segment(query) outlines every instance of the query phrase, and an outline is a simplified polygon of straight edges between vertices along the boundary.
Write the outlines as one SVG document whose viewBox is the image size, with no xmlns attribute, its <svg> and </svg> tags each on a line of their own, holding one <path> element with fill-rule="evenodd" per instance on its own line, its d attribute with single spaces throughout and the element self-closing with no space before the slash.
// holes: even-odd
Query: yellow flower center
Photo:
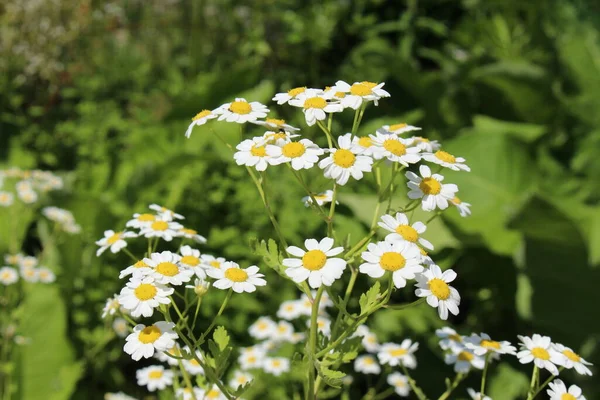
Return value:
<svg viewBox="0 0 600 400">
<path fill-rule="evenodd" d="M 11 279 L 12 274 L 10 272 L 6 271 L 4 272 L 3 272 L 1 276 L 3 278 L 1 279 L 8 280 L 10 277 Z"/>
<path fill-rule="evenodd" d="M 576 397 L 574 395 L 567 393 L 563 393 L 561 397 L 561 400 L 576 400 Z"/>
<path fill-rule="evenodd" d="M 462 202 L 459 198 L 455 196 L 452 200 L 453 203 L 457 204 L 457 205 L 462 203 Z"/>
<path fill-rule="evenodd" d="M 134 295 L 140 300 L 145 301 L 154 298 L 157 293 L 157 290 L 155 286 L 151 284 L 140 284 L 134 291 Z"/>
<path fill-rule="evenodd" d="M 151 228 L 156 231 L 163 231 L 167 230 L 169 226 L 167 221 L 157 221 L 152 223 Z"/>
<path fill-rule="evenodd" d="M 388 353 L 393 357 L 399 357 L 407 354 L 409 352 L 405 349 L 395 349 L 393 350 L 392 350 Z"/>
<path fill-rule="evenodd" d="M 382 269 L 393 272 L 399 270 L 405 266 L 406 260 L 404 256 L 399 253 L 393 252 L 385 252 L 380 259 L 380 265 Z"/>
<path fill-rule="evenodd" d="M 406 123 L 399 123 L 401 124 L 396 124 L 389 126 L 389 131 L 395 132 L 394 131 L 402 129 L 408 126 L 407 125 Z"/>
<path fill-rule="evenodd" d="M 183 257 L 182 256 L 181 263 L 191 266 L 197 266 L 200 262 L 199 258 L 196 258 L 198 257 L 188 255 Z"/>
<path fill-rule="evenodd" d="M 368 357 L 364 359 L 363 358 L 363 362 L 368 365 L 373 365 L 375 363 L 373 359 L 369 357 Z"/>
<path fill-rule="evenodd" d="M 356 156 L 350 151 L 345 149 L 338 149 L 333 155 L 333 160 L 335 164 L 343 168 L 349 168 L 353 166 L 356 160 Z"/>
<path fill-rule="evenodd" d="M 344 92 L 337 92 L 333 95 L 337 98 L 344 98 L 346 95 L 346 93 Z"/>
<path fill-rule="evenodd" d="M 290 97 L 295 97 L 300 94 L 306 91 L 306 87 L 296 87 L 298 88 L 294 88 L 287 91 L 289 92 L 287 92 Z"/>
<path fill-rule="evenodd" d="M 147 213 L 143 213 L 145 214 L 140 214 L 137 218 L 138 221 L 145 222 L 154 221 L 156 217 L 154 215 Z"/>
<path fill-rule="evenodd" d="M 440 182 L 435 179 L 431 177 L 427 177 L 429 178 L 423 178 L 419 185 L 419 187 L 423 192 L 424 194 L 429 195 L 436 195 L 440 193 L 441 191 L 441 186 Z"/>
<path fill-rule="evenodd" d="M 316 250 L 311 250 L 305 253 L 302 259 L 303 266 L 307 269 L 313 271 L 319 270 L 325 266 L 327 260 L 327 256 L 323 251 L 315 249 Z"/>
<path fill-rule="evenodd" d="M 190 364 L 196 367 L 200 366 L 199 362 L 195 359 L 191 359 L 190 362 Z"/>
<path fill-rule="evenodd" d="M 384 141 L 383 146 L 386 150 L 393 154 L 397 156 L 401 156 L 406 154 L 406 146 L 399 142 L 398 140 L 389 139 Z"/>
<path fill-rule="evenodd" d="M 417 241 L 419 236 L 417 231 L 412 227 L 409 225 L 399 225 L 396 229 L 396 233 L 397 233 L 402 236 L 404 240 L 415 243 Z"/>
<path fill-rule="evenodd" d="M 292 142 L 283 146 L 282 151 L 282 153 L 285 157 L 290 158 L 296 158 L 301 156 L 305 153 L 306 149 L 304 145 L 302 143 L 296 142 Z"/>
<path fill-rule="evenodd" d="M 252 145 L 254 146 L 250 149 L 250 153 L 254 156 L 261 157 L 265 157 L 266 155 L 266 150 L 264 146 L 260 146 Z"/>
<path fill-rule="evenodd" d="M 351 86 L 350 91 L 351 94 L 357 96 L 366 96 L 372 94 L 372 92 L 371 88 L 367 85 L 363 83 L 356 83 Z"/>
<path fill-rule="evenodd" d="M 118 232 L 114 234 L 107 239 L 107 243 L 110 245 L 114 244 L 115 243 L 119 240 L 120 240 L 121 236 L 121 232 Z"/>
<path fill-rule="evenodd" d="M 161 262 L 156 266 L 155 270 L 160 274 L 166 276 L 171 276 L 171 277 L 176 275 L 179 273 L 179 269 L 177 265 L 173 263 L 169 262 Z"/>
<path fill-rule="evenodd" d="M 148 376 L 149 376 L 150 379 L 159 379 L 163 376 L 163 372 L 161 370 L 157 370 L 155 371 L 151 371 Z"/>
<path fill-rule="evenodd" d="M 581 357 L 572 351 L 570 350 L 565 350 L 561 353 L 564 355 L 570 360 L 574 362 L 579 362 L 581 361 Z"/>
<path fill-rule="evenodd" d="M 240 376 L 237 378 L 237 382 L 241 385 L 245 384 L 248 380 L 245 376 Z"/>
<path fill-rule="evenodd" d="M 546 349 L 539 347 L 534 347 L 531 351 L 532 355 L 536 358 L 541 359 L 546 361 L 550 359 L 550 355 L 549 353 Z"/>
<path fill-rule="evenodd" d="M 358 144 L 362 147 L 367 148 L 372 146 L 372 141 L 370 137 L 361 137 L 358 142 Z"/>
<path fill-rule="evenodd" d="M 140 268 L 147 267 L 149 266 L 142 260 L 137 261 L 133 266 L 136 268 Z"/>
<path fill-rule="evenodd" d="M 247 358 L 247 362 L 250 363 L 255 363 L 257 360 L 258 359 L 254 356 L 250 356 Z"/>
<path fill-rule="evenodd" d="M 323 109 L 327 106 L 327 104 L 326 100 L 320 97 L 313 97 L 305 100 L 304 105 L 304 109 L 308 109 L 312 108 Z"/>
<path fill-rule="evenodd" d="M 197 233 L 197 231 L 192 229 L 186 228 L 182 229 L 181 228 L 181 232 L 185 234 L 192 235 L 196 235 Z"/>
<path fill-rule="evenodd" d="M 1 193 L 0 196 L 0 201 L 4 202 L 8 202 L 9 200 L 9 195 L 5 193 Z"/>
<path fill-rule="evenodd" d="M 435 153 L 436 158 L 440 159 L 442 161 L 449 163 L 454 163 L 456 162 L 456 158 L 452 155 L 444 151 L 443 151 L 440 150 Z"/>
<path fill-rule="evenodd" d="M 273 119 L 267 118 L 266 121 L 267 123 L 275 125 L 279 127 L 285 124 L 285 120 L 281 119 Z"/>
<path fill-rule="evenodd" d="M 441 300 L 447 300 L 450 296 L 450 289 L 447 283 L 441 279 L 435 278 L 428 282 L 430 290 L 434 296 Z"/>
<path fill-rule="evenodd" d="M 267 139 L 272 142 L 281 139 L 285 139 L 287 138 L 287 134 L 282 132 L 280 133 L 274 133 L 267 135 Z"/>
<path fill-rule="evenodd" d="M 196 114 L 192 119 L 194 121 L 196 121 L 205 117 L 211 114 L 211 111 L 209 110 L 202 110 L 202 111 Z"/>
<path fill-rule="evenodd" d="M 485 339 L 480 342 L 480 344 L 481 346 L 487 348 L 495 349 L 496 350 L 500 350 L 501 348 L 501 346 L 499 342 L 491 340 L 485 340 Z"/>
<path fill-rule="evenodd" d="M 285 325 L 281 325 L 277 327 L 278 331 L 278 332 L 283 333 L 284 333 L 288 330 L 286 326 Z"/>
<path fill-rule="evenodd" d="M 295 308 L 295 306 L 291 304 L 289 304 L 285 306 L 285 310 L 288 311 L 293 311 Z"/>
<path fill-rule="evenodd" d="M 160 338 L 162 332 L 159 328 L 153 325 L 151 326 L 146 327 L 141 331 L 140 332 L 138 338 L 140 342 L 144 344 L 153 343 Z"/>
<path fill-rule="evenodd" d="M 211 261 L 209 263 L 210 266 L 215 268 L 220 269 L 221 263 L 219 261 L 215 260 Z"/>
<path fill-rule="evenodd" d="M 230 268 L 226 270 L 224 274 L 226 278 L 234 282 L 245 282 L 248 278 L 248 274 L 243 270 L 239 268 Z"/>
<path fill-rule="evenodd" d="M 462 339 L 460 335 L 456 334 L 452 334 L 448 336 L 449 339 L 454 341 L 457 342 L 462 342 Z"/>
<path fill-rule="evenodd" d="M 282 366 L 281 365 L 281 361 L 277 360 L 273 360 L 272 362 L 272 366 L 277 368 L 278 367 Z"/>
<path fill-rule="evenodd" d="M 251 106 L 248 102 L 244 101 L 235 101 L 231 103 L 228 110 L 236 114 L 240 114 L 243 115 L 248 114 L 252 111 L 252 107 Z"/>
<path fill-rule="evenodd" d="M 366 86 L 370 88 L 371 89 L 373 89 L 376 85 L 377 87 L 377 83 L 375 83 L 367 81 L 363 81 L 362 83 L 361 81 L 361 84 Z"/>
<path fill-rule="evenodd" d="M 474 358 L 473 354 L 470 353 L 465 351 L 461 351 L 463 352 L 460 352 L 457 358 L 461 361 L 467 361 L 469 362 L 473 360 Z"/>
</svg>

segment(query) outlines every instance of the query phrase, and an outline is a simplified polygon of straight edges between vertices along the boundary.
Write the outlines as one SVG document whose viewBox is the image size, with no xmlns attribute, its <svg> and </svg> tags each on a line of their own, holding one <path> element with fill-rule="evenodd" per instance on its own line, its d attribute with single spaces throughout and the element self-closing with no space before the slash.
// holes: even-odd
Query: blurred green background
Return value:
<svg viewBox="0 0 600 400">
<path fill-rule="evenodd" d="M 543 333 L 572 348 L 597 365 L 600 361 L 598 313 L 600 270 L 600 6 L 596 1 L 536 0 L 356 1 L 110 0 L 4 0 L 0 6 L 0 165 L 54 170 L 66 178 L 68 186 L 52 203 L 73 211 L 84 232 L 59 244 L 52 264 L 59 272 L 58 285 L 29 292 L 22 331 L 34 341 L 23 349 L 19 365 L 22 399 L 101 398 L 104 392 L 123 390 L 135 396 L 143 393 L 135 384 L 135 364 L 121 352 L 122 341 L 107 334 L 110 325 L 99 318 L 104 299 L 121 288 L 117 273 L 129 261 L 124 257 L 95 258 L 95 242 L 105 229 L 120 228 L 132 213 L 157 202 L 188 216 L 186 222 L 210 240 L 205 250 L 243 263 L 260 261 L 249 253 L 248 239 L 274 236 L 255 189 L 228 152 L 206 129 L 197 128 L 189 141 L 183 135 L 191 117 L 204 108 L 213 108 L 237 96 L 269 104 L 274 93 L 297 86 L 324 87 L 337 81 L 384 81 L 392 97 L 368 110 L 361 131 L 365 135 L 384 123 L 406 121 L 423 127 L 426 137 L 439 140 L 453 153 L 465 157 L 473 172 L 447 175 L 459 186 L 462 200 L 472 203 L 473 216 L 464 220 L 451 211 L 427 233 L 436 247 L 434 259 L 458 272 L 457 287 L 463 297 L 460 315 L 450 321 L 463 334 L 482 331 L 514 343 L 518 334 Z M 416 377 L 432 396 L 441 392 L 444 376 L 452 375 L 436 346 L 432 330 L 443 325 L 432 308 L 421 307 L 404 312 L 381 312 L 371 323 L 382 341 L 413 337 L 422 343 Z M 298 202 L 303 190 L 290 185 L 290 176 L 276 173 L 275 209 L 292 243 L 321 231 L 317 220 Z M 276 301 L 296 297 L 293 286 L 272 286 L 234 302 L 226 320 L 237 343 L 249 344 L 245 329 L 258 315 L 276 312 Z M 521 398 L 531 370 L 512 360 L 492 369 L 491 394 L 495 400 Z M 371 189 L 355 185 L 362 194 L 342 196 L 340 227 L 360 236 L 370 222 Z M 600 398 L 600 381 L 568 372 L 562 378 L 583 387 L 588 399 Z M 34 221 L 23 227 L 26 251 L 34 253 L 39 238 Z M 236 126 L 221 124 L 218 129 L 233 143 L 240 140 Z M 279 114 L 295 126 L 304 126 L 300 115 Z M 208 319 L 218 305 L 218 299 L 203 310 Z M 361 276 L 360 289 L 365 290 L 370 282 Z M 283 281 L 271 272 L 267 277 L 279 284 Z"/>
</svg>

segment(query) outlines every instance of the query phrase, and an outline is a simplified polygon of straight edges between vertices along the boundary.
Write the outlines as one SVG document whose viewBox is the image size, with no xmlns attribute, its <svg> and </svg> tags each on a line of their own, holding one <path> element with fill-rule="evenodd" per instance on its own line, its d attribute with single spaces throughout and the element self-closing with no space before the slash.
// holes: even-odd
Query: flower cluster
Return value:
<svg viewBox="0 0 600 400">
<path fill-rule="evenodd" d="M 56 276 L 52 270 L 43 266 L 39 266 L 39 259 L 33 256 L 26 256 L 20 253 L 16 254 L 4 255 L 4 261 L 6 266 L 0 267 L 0 284 L 7 286 L 17 283 L 19 279 L 23 280 L 30 283 L 51 283 L 56 280 Z"/>
<path fill-rule="evenodd" d="M 10 169 L 0 170 L 0 207 L 8 207 L 12 205 L 16 199 L 26 204 L 32 204 L 38 201 L 40 193 L 45 193 L 54 190 L 62 189 L 64 185 L 62 178 L 48 171 L 36 170 L 24 170 L 17 168 L 8 168 Z"/>
</svg>

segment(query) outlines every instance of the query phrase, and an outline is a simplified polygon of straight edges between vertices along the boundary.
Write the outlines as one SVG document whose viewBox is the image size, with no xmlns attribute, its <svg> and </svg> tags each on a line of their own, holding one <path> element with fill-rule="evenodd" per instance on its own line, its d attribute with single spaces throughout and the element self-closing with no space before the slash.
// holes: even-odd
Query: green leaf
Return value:
<svg viewBox="0 0 600 400">
<path fill-rule="evenodd" d="M 547 127 L 540 125 L 521 122 L 512 122 L 499 120 L 483 115 L 477 115 L 473 117 L 474 130 L 483 135 L 488 135 L 492 136 L 501 135 L 507 135 L 527 143 L 535 141 L 547 133 Z"/>
<path fill-rule="evenodd" d="M 228 346 L 230 339 L 228 334 L 226 330 L 223 326 L 219 326 L 214 330 L 213 334 L 213 338 L 215 342 L 218 346 L 221 351 L 222 351 Z"/>
<path fill-rule="evenodd" d="M 361 294 L 359 301 L 361 315 L 365 314 L 371 310 L 373 306 L 377 303 L 380 297 L 380 282 L 376 281 L 374 285 L 365 293 Z"/>
<path fill-rule="evenodd" d="M 497 366 L 496 373 L 491 378 L 486 394 L 487 395 L 494 399 L 501 400 L 512 400 L 524 398 L 527 392 L 529 384 L 529 379 L 525 374 L 514 369 L 508 363 L 502 363 Z"/>
<path fill-rule="evenodd" d="M 342 384 L 342 378 L 346 376 L 346 374 L 340 371 L 332 370 L 324 366 L 320 366 L 317 370 L 319 376 L 321 376 L 324 382 L 328 385 L 336 388 L 340 388 Z"/>
<path fill-rule="evenodd" d="M 273 239 L 269 239 L 267 243 L 264 240 L 260 241 L 255 238 L 251 238 L 249 245 L 254 255 L 262 257 L 265 264 L 283 276 L 287 276 L 284 273 L 284 269 L 282 265 L 277 243 Z"/>
</svg>

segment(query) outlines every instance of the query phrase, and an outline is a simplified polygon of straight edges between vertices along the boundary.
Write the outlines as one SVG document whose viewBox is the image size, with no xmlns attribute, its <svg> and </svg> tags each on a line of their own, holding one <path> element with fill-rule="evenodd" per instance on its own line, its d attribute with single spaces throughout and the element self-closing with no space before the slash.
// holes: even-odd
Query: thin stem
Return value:
<svg viewBox="0 0 600 400">
<path fill-rule="evenodd" d="M 317 291 L 315 298 L 312 305 L 311 320 L 309 335 L 309 356 L 312 360 L 316 352 L 316 344 L 318 328 L 318 324 L 317 320 L 319 312 L 319 305 L 322 294 L 324 289 L 324 285 L 321 285 Z M 309 366 L 308 381 L 308 390 L 307 395 L 309 400 L 316 399 L 315 386 L 315 369 L 314 365 Z"/>
<path fill-rule="evenodd" d="M 354 246 L 344 255 L 344 259 L 348 260 L 353 255 L 358 251 L 375 235 L 375 231 L 371 230 L 366 237 L 365 237 Z"/>
<path fill-rule="evenodd" d="M 220 317 L 228 303 L 232 295 L 233 291 L 234 290 L 230 288 L 220 308 L 215 316 L 213 320 L 207 329 L 200 337 L 196 343 L 195 347 L 203 342 L 206 337 L 214 327 L 218 318 Z"/>
<path fill-rule="evenodd" d="M 530 386 L 528 393 L 527 400 L 531 400 L 534 399 L 536 392 L 537 394 L 536 383 L 538 379 L 539 371 L 538 367 L 534 363 L 534 366 L 531 379 Z"/>
<path fill-rule="evenodd" d="M 318 204 L 318 203 L 312 192 L 302 177 L 301 173 L 293 169 L 290 164 L 286 164 L 294 176 L 298 181 L 307 193 L 310 198 L 312 202 L 311 204 L 316 207 L 319 213 L 324 220 L 327 221 L 327 215 L 324 210 L 322 206 Z"/>
<path fill-rule="evenodd" d="M 480 391 L 482 399 L 484 396 L 486 383 L 486 379 L 489 363 L 490 365 L 491 356 L 492 352 L 488 352 L 485 357 L 485 363 L 482 375 Z"/>
<path fill-rule="evenodd" d="M 421 388 L 417 385 L 415 380 L 413 379 L 409 373 L 407 368 L 405 367 L 403 363 L 400 363 L 400 365 L 404 374 L 408 379 L 409 384 L 411 387 L 413 391 L 418 398 L 420 400 L 428 400 L 428 399 L 423 392 Z"/>
<path fill-rule="evenodd" d="M 552 380 L 556 379 L 558 375 L 557 376 L 551 375 L 543 384 L 539 386 L 535 392 L 532 397 L 534 399 Z M 560 367 L 559 370 L 559 374 L 566 368 L 564 367 Z"/>
<path fill-rule="evenodd" d="M 447 389 L 438 399 L 439 400 L 443 400 L 448 399 L 450 395 L 467 375 L 468 374 L 458 373 L 452 383 Z"/>
<path fill-rule="evenodd" d="M 426 224 L 428 224 L 433 220 L 442 214 L 439 211 L 432 216 L 426 221 Z"/>
<path fill-rule="evenodd" d="M 322 131 L 326 134 L 327 139 L 329 148 L 337 147 L 337 145 L 335 141 L 334 141 L 330 131 L 324 124 L 317 120 L 317 124 Z"/>
<path fill-rule="evenodd" d="M 405 309 L 419 305 L 424 302 L 425 302 L 426 299 L 427 298 L 423 297 L 410 303 L 401 304 L 393 305 L 387 304 L 382 307 L 388 309 L 393 310 L 401 310 Z"/>
<path fill-rule="evenodd" d="M 191 392 L 192 398 L 194 400 L 196 400 L 195 394 L 193 390 L 193 386 L 190 379 L 189 375 L 187 371 L 184 367 L 182 362 L 181 359 L 178 359 L 178 365 L 181 373 L 183 377 L 185 383 L 189 391 L 190 394 Z"/>
<path fill-rule="evenodd" d="M 334 185 L 332 199 L 330 206 L 329 215 L 327 220 L 328 232 L 328 237 L 333 238 L 333 219 L 336 205 L 337 191 L 338 186 L 335 182 Z"/>
<path fill-rule="evenodd" d="M 140 260 L 132 254 L 130 250 L 128 250 L 125 246 L 122 250 L 133 260 L 135 261 L 133 262 L 137 262 Z"/>
<path fill-rule="evenodd" d="M 331 331 L 331 337 L 335 337 L 340 324 L 342 319 L 342 315 L 347 314 L 346 306 L 347 306 L 350 296 L 355 284 L 358 274 L 358 270 L 352 267 L 350 280 L 347 287 L 346 286 L 346 291 L 341 305 L 340 306 L 340 311 L 337 316 L 336 320 Z"/>
</svg>

